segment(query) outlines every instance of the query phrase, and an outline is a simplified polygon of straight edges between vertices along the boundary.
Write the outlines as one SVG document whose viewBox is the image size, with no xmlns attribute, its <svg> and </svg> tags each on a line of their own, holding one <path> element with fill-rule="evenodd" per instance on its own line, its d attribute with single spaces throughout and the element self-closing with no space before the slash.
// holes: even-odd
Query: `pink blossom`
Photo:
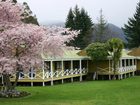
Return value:
<svg viewBox="0 0 140 105">
<path fill-rule="evenodd" d="M 32 66 L 36 67 L 36 69 L 40 69 L 42 65 L 42 60 L 41 55 L 44 54 L 48 56 L 60 56 L 63 54 L 63 50 L 71 48 L 66 46 L 66 42 L 68 42 L 78 35 L 79 31 L 70 31 L 69 29 L 60 27 L 48 27 L 38 26 L 31 24 L 25 24 L 21 22 L 21 14 L 23 13 L 23 9 L 21 5 L 17 4 L 11 4 L 13 3 L 6 1 L 8 2 L 0 2 L 0 30 L 2 27 L 3 31 L 0 31 L 0 72 L 6 71 L 8 73 L 15 73 L 17 68 L 17 64 L 21 65 L 23 70 L 25 71 L 29 71 L 29 68 Z"/>
<path fill-rule="evenodd" d="M 22 17 L 21 16 L 23 12 L 23 7 L 19 4 L 18 3 L 16 4 L 11 3 L 11 1 L 7 1 L 3 2 L 0 2 L 0 29 L 7 28 L 16 27 L 14 26 L 21 22 Z"/>
</svg>

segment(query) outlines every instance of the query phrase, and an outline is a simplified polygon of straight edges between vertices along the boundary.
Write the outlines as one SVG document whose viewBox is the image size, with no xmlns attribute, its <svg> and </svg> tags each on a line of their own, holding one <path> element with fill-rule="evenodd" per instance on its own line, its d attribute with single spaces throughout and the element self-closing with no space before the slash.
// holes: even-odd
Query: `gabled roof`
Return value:
<svg viewBox="0 0 140 105">
<path fill-rule="evenodd" d="M 78 55 L 78 52 L 82 51 L 80 50 L 64 50 L 64 52 L 62 56 L 58 56 L 54 57 L 50 56 L 43 56 L 41 57 L 45 60 L 57 60 L 55 61 L 60 60 L 78 60 L 82 59 L 86 59 L 90 58 L 86 56 L 82 56 Z"/>
<path fill-rule="evenodd" d="M 64 50 L 64 52 L 62 56 L 48 56 L 42 55 L 42 58 L 47 61 L 48 60 L 60 61 L 63 60 L 75 60 L 86 59 L 90 59 L 90 57 L 88 57 L 85 50 Z M 133 58 L 137 58 L 134 56 L 128 55 L 129 51 L 124 49 L 122 51 L 122 57 L 120 58 L 124 59 Z M 108 58 L 111 58 L 111 56 L 108 56 Z"/>
<path fill-rule="evenodd" d="M 140 56 L 140 48 L 135 48 L 131 50 L 128 54 L 129 55 L 136 56 Z"/>
<path fill-rule="evenodd" d="M 122 51 L 122 57 L 120 58 L 127 58 L 125 59 L 130 58 L 135 58 L 137 57 L 127 54 L 131 51 L 124 49 Z"/>
<path fill-rule="evenodd" d="M 128 54 L 129 55 L 137 57 L 139 60 L 140 58 L 140 46 L 139 48 L 135 48 L 131 50 Z"/>
<path fill-rule="evenodd" d="M 85 50 L 80 50 L 77 54 L 80 56 L 87 56 L 87 54 Z"/>
</svg>

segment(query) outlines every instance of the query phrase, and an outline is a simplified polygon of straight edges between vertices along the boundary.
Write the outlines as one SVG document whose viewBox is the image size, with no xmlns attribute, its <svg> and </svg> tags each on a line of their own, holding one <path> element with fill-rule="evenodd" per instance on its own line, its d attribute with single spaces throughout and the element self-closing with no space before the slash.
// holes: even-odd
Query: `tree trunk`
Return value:
<svg viewBox="0 0 140 105">
<path fill-rule="evenodd" d="M 116 70 L 114 68 L 113 76 L 113 80 L 116 80 Z"/>
<path fill-rule="evenodd" d="M 21 65 L 17 63 L 17 65 L 16 76 L 13 86 L 13 88 L 14 90 L 17 85 L 18 79 L 19 79 L 19 75 L 22 69 L 22 65 Z"/>
<path fill-rule="evenodd" d="M 19 78 L 19 74 L 21 69 L 21 65 L 17 64 L 17 71 L 16 69 L 17 73 L 16 71 L 16 76 L 13 86 L 11 83 L 10 78 L 10 74 L 8 74 L 4 72 L 3 74 L 3 78 L 4 84 L 6 91 L 16 90 L 15 89 L 15 88 L 17 85 L 18 80 Z"/>
<path fill-rule="evenodd" d="M 19 74 L 22 69 L 22 65 L 17 62 L 16 65 L 16 76 L 13 86 L 13 88 L 14 90 L 17 85 L 18 80 L 19 78 Z M 19 53 L 20 55 L 19 51 L 20 51 L 17 46 L 16 51 L 16 56 L 19 61 L 20 61 Z"/>
<path fill-rule="evenodd" d="M 114 59 L 113 66 L 114 69 L 113 74 L 113 80 L 116 80 L 116 66 L 117 64 L 115 60 Z"/>
<path fill-rule="evenodd" d="M 17 85 L 18 79 L 19 79 L 19 75 L 20 71 L 17 71 L 15 80 L 13 86 L 13 88 L 14 90 Z"/>
<path fill-rule="evenodd" d="M 96 72 L 95 70 L 96 74 L 96 80 L 98 80 L 98 61 L 97 60 L 95 61 L 96 67 Z"/>
<path fill-rule="evenodd" d="M 7 91 L 11 91 L 12 87 L 12 85 L 10 81 L 10 75 L 6 73 L 3 73 L 3 76 L 4 86 L 6 90 Z"/>
</svg>

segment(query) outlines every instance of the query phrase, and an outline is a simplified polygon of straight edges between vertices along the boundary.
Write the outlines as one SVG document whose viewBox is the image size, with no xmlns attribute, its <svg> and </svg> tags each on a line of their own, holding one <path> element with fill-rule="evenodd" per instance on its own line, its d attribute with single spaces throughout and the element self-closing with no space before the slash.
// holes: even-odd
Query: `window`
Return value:
<svg viewBox="0 0 140 105">
<path fill-rule="evenodd" d="M 62 67 L 62 65 L 60 61 L 56 61 L 55 64 L 55 70 L 60 70 Z"/>
</svg>

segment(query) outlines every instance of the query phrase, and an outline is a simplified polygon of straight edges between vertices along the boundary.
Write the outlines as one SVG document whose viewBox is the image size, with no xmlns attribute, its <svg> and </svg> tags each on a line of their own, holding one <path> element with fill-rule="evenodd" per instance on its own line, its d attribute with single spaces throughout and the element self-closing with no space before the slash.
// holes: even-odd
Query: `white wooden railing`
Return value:
<svg viewBox="0 0 140 105">
<path fill-rule="evenodd" d="M 69 76 L 82 75 L 86 74 L 88 72 L 87 69 L 83 68 L 84 69 L 79 70 L 81 69 L 68 70 L 70 69 L 64 70 L 57 70 L 52 72 L 48 71 L 41 72 L 37 72 L 23 73 L 21 71 L 19 78 L 20 79 L 46 79 L 55 78 L 59 78 L 65 76 Z M 136 71 L 136 65 L 132 65 L 134 66 L 129 66 L 117 68 L 118 73 L 128 72 L 135 71 Z M 109 73 L 113 72 L 113 68 L 109 67 L 111 68 L 98 68 L 99 71 L 104 72 L 109 72 Z M 15 74 L 11 76 L 11 78 L 15 78 Z"/>
<path fill-rule="evenodd" d="M 57 71 L 50 73 L 52 72 L 46 72 L 45 75 L 44 79 L 51 78 L 59 77 L 66 76 L 71 76 L 69 75 L 73 76 L 71 75 L 82 74 L 86 74 L 87 73 L 87 69 L 81 69 L 83 70 L 78 69 L 72 70 L 67 69 L 63 71 Z"/>
<path fill-rule="evenodd" d="M 131 66 L 121 67 L 117 68 L 117 72 L 120 73 L 127 72 L 136 71 L 136 65 Z M 107 68 L 102 68 L 98 67 L 98 70 L 103 73 L 105 72 L 108 73 L 106 72 L 110 73 L 114 71 L 114 68 L 111 67 Z"/>
<path fill-rule="evenodd" d="M 136 71 L 136 65 L 132 65 L 134 66 L 129 66 L 117 68 L 119 69 L 119 72 L 125 72 L 132 71 Z"/>
<path fill-rule="evenodd" d="M 88 72 L 87 69 L 83 68 L 84 69 L 79 70 L 81 69 L 69 70 L 70 69 L 58 71 L 58 70 L 52 72 L 48 71 L 44 72 L 46 71 L 42 72 L 35 72 L 25 73 L 21 72 L 19 78 L 20 79 L 43 79 L 56 78 L 66 76 L 73 76 L 74 77 L 76 75 L 83 75 L 87 73 Z M 11 76 L 11 78 L 15 78 L 15 74 Z"/>
<path fill-rule="evenodd" d="M 136 65 L 131 66 L 121 67 L 117 68 L 117 71 L 120 73 L 127 72 L 136 71 Z M 114 69 L 112 68 L 110 68 L 110 71 L 114 71 Z"/>
</svg>

